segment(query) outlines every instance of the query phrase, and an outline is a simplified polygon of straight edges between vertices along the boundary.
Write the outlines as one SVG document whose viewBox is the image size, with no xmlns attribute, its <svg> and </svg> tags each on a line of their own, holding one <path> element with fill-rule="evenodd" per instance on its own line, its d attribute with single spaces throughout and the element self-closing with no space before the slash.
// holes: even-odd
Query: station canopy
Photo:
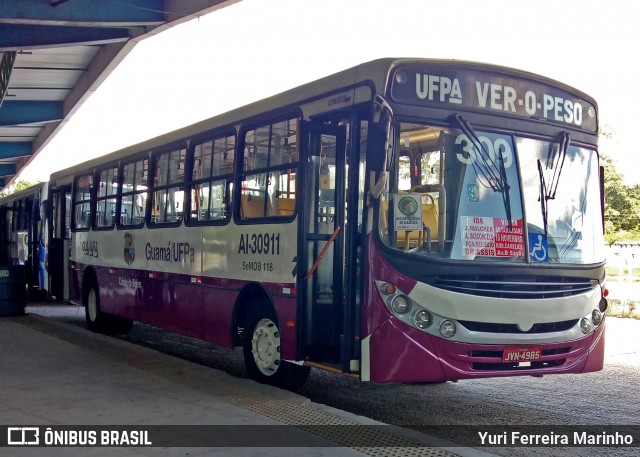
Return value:
<svg viewBox="0 0 640 457">
<path fill-rule="evenodd" d="M 0 189 L 4 188 L 29 161 L 42 150 L 86 99 L 109 75 L 138 42 L 173 26 L 231 4 L 240 0 L 32 0 L 1 0 L 0 5 Z"/>
</svg>

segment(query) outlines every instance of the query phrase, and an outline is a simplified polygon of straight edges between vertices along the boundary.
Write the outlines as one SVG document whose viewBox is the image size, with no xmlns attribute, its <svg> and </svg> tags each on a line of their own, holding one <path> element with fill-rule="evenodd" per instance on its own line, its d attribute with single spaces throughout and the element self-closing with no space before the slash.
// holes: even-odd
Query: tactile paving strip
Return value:
<svg viewBox="0 0 640 457">
<path fill-rule="evenodd" d="M 341 446 L 351 448 L 372 457 L 448 457 L 456 455 L 439 448 L 430 447 L 413 440 L 389 432 L 389 428 L 380 426 L 364 426 L 354 421 L 331 414 L 316 407 L 310 402 L 301 403 L 283 398 L 266 398 L 259 393 L 243 386 L 239 383 L 217 382 L 215 377 L 206 376 L 206 372 L 190 373 L 187 378 L 183 374 L 185 361 L 175 358 L 113 338 L 94 334 L 86 330 L 38 316 L 31 315 L 26 317 L 9 318 L 15 322 L 116 361 L 147 371 L 178 383 L 184 384 L 210 395 L 214 393 L 225 401 L 284 424 L 290 425 L 320 438 L 324 438 Z"/>
</svg>

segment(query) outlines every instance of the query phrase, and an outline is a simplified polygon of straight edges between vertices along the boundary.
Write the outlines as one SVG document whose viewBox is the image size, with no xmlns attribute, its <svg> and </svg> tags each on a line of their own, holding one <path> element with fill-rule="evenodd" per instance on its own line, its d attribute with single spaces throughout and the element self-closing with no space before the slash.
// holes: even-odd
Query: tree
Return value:
<svg viewBox="0 0 640 457">
<path fill-rule="evenodd" d="M 25 189 L 34 185 L 38 184 L 40 182 L 32 182 L 20 179 L 15 181 L 12 185 L 4 189 L 1 194 L 3 196 L 7 196 L 12 194 L 18 191 Z"/>
<path fill-rule="evenodd" d="M 609 245 L 621 240 L 640 240 L 640 185 L 630 186 L 625 185 L 623 175 L 617 171 L 614 159 L 603 153 L 600 158 L 604 167 L 605 229 L 605 237 Z M 614 130 L 606 126 L 600 131 L 600 135 L 608 140 L 612 140 L 615 134 Z"/>
</svg>

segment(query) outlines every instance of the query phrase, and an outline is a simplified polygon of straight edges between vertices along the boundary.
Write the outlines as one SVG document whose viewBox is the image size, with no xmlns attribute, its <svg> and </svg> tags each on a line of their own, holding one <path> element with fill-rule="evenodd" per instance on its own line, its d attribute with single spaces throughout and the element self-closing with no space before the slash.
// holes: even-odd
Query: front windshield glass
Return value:
<svg viewBox="0 0 640 457">
<path fill-rule="evenodd" d="M 523 138 L 517 138 L 516 143 L 523 177 L 524 201 L 527 218 L 531 258 L 531 262 L 595 263 L 604 261 L 604 245 L 599 187 L 599 171 L 597 155 L 595 151 L 571 145 L 566 148 L 566 154 L 560 149 L 561 144 Z"/>
<path fill-rule="evenodd" d="M 527 262 L 595 263 L 603 260 L 603 242 L 599 194 L 597 154 L 593 151 L 567 144 L 564 162 L 548 159 L 555 150 L 555 159 L 562 152 L 561 143 L 529 139 L 499 133 L 469 130 L 462 124 L 460 129 L 411 123 L 399 123 L 390 177 L 381 198 L 379 231 L 383 242 L 392 248 L 412 254 L 464 260 Z M 549 199 L 551 184 L 557 189 L 553 199 Z M 542 178 L 539 172 L 538 161 L 542 170 Z"/>
</svg>

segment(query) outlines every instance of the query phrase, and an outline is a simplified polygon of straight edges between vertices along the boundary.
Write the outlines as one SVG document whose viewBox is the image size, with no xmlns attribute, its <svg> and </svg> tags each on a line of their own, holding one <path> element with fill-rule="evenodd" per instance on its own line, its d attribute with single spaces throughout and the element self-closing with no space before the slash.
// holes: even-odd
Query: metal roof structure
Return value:
<svg viewBox="0 0 640 457">
<path fill-rule="evenodd" d="M 10 183 L 14 176 L 38 154 L 139 41 L 183 22 L 237 2 L 237 0 L 0 0 L 0 189 Z"/>
</svg>

